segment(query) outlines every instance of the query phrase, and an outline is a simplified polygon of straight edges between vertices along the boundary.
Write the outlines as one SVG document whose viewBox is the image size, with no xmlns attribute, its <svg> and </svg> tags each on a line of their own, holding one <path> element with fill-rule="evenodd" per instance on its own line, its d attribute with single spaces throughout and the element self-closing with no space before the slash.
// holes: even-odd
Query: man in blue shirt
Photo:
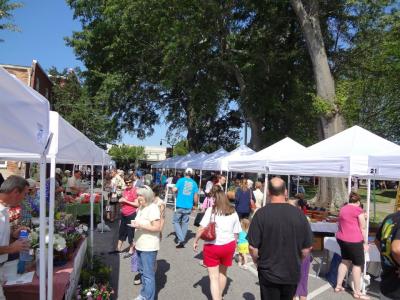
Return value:
<svg viewBox="0 0 400 300">
<path fill-rule="evenodd" d="M 179 179 L 173 189 L 177 193 L 176 200 L 176 210 L 173 217 L 173 222 L 178 243 L 177 242 L 176 248 L 184 248 L 184 245 L 188 228 L 189 221 L 189 217 L 191 213 L 192 208 L 197 205 L 198 199 L 198 187 L 195 181 L 191 177 L 194 171 L 190 168 L 187 168 L 184 174 L 185 176 Z"/>
</svg>

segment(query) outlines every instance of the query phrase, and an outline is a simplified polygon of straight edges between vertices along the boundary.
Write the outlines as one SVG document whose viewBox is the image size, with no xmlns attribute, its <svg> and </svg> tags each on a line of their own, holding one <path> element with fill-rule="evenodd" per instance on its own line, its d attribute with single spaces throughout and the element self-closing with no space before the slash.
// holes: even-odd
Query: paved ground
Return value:
<svg viewBox="0 0 400 300">
<path fill-rule="evenodd" d="M 172 221 L 172 211 L 167 209 L 167 221 L 165 225 L 161 247 L 157 259 L 157 271 L 156 275 L 157 287 L 157 299 L 163 300 L 176 299 L 211 299 L 207 270 L 200 265 L 201 255 L 192 251 L 192 241 L 196 228 L 192 226 L 193 220 L 188 233 L 189 241 L 184 249 L 175 249 Z M 124 259 L 119 255 L 111 255 L 106 253 L 116 247 L 118 224 L 111 224 L 112 231 L 105 233 L 95 233 L 95 253 L 101 256 L 107 264 L 113 268 L 112 279 L 112 284 L 116 292 L 114 299 L 128 300 L 133 299 L 138 295 L 140 286 L 133 286 L 133 275 L 130 271 L 130 259 Z M 247 270 L 241 269 L 235 263 L 228 271 L 228 282 L 224 299 L 245 299 L 249 300 L 260 299 L 257 272 L 253 265 L 250 261 Z M 309 277 L 309 294 L 308 299 L 352 299 L 351 294 L 346 292 L 335 294 L 329 283 L 316 275 L 317 264 L 314 260 Z M 378 299 L 377 283 L 373 282 L 369 292 L 371 299 Z M 316 261 L 320 261 L 321 253 L 316 253 Z"/>
</svg>

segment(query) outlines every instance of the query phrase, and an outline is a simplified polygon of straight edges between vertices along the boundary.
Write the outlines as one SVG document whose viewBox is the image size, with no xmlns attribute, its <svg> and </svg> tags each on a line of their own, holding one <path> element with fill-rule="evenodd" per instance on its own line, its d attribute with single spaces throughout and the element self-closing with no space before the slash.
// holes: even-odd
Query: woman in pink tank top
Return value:
<svg viewBox="0 0 400 300">
<path fill-rule="evenodd" d="M 352 263 L 352 273 L 354 284 L 353 298 L 358 299 L 370 299 L 361 293 L 361 274 L 365 258 L 364 251 L 368 251 L 368 240 L 364 240 L 366 235 L 366 221 L 364 212 L 361 206 L 360 197 L 357 193 L 351 192 L 349 198 L 349 203 L 341 208 L 339 215 L 338 227 L 339 227 L 336 237 L 341 250 L 342 262 L 340 263 L 338 271 L 337 284 L 335 288 L 335 292 L 339 292 L 344 291 L 342 284 L 350 266 Z"/>
</svg>

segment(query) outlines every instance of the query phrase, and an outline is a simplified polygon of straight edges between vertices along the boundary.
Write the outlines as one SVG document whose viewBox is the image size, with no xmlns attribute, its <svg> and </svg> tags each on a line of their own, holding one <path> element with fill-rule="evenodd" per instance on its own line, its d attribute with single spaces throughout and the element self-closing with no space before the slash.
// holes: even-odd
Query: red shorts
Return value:
<svg viewBox="0 0 400 300">
<path fill-rule="evenodd" d="M 213 267 L 221 265 L 228 267 L 232 265 L 233 256 L 235 251 L 236 245 L 236 240 L 224 245 L 205 244 L 203 250 L 203 262 L 205 266 L 209 267 Z"/>
</svg>

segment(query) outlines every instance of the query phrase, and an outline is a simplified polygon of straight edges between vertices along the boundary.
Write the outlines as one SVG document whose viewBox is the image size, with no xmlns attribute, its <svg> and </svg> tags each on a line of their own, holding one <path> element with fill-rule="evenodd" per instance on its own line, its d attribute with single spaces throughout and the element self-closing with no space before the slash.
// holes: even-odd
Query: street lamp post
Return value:
<svg viewBox="0 0 400 300">
<path fill-rule="evenodd" d="M 162 141 L 165 141 L 169 146 L 170 144 L 171 148 L 172 156 L 173 156 L 174 151 L 173 153 L 174 147 L 176 144 L 174 144 L 170 143 L 167 139 L 163 139 L 163 137 L 160 141 L 160 146 L 162 146 Z"/>
</svg>

